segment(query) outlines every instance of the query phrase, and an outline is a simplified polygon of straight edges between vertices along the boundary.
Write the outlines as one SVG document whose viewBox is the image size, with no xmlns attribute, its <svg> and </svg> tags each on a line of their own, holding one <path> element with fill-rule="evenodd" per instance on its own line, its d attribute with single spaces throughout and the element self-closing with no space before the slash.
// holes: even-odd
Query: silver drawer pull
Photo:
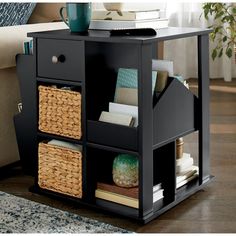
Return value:
<svg viewBox="0 0 236 236">
<path fill-rule="evenodd" d="M 57 64 L 59 62 L 63 63 L 65 60 L 65 56 L 63 55 L 58 56 L 60 57 L 54 56 L 52 56 L 52 62 L 53 64 Z"/>
</svg>

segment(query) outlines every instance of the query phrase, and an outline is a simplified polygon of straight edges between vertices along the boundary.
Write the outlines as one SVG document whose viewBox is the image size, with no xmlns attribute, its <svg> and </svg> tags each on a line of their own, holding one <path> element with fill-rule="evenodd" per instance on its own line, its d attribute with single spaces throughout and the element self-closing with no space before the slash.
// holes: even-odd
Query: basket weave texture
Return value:
<svg viewBox="0 0 236 236">
<path fill-rule="evenodd" d="M 44 143 L 39 143 L 39 147 L 38 152 L 39 152 L 38 159 L 39 163 L 38 172 L 38 183 L 41 188 L 69 195 L 74 197 L 81 198 L 82 196 L 82 156 L 81 152 L 62 147 L 57 146 Z"/>
<path fill-rule="evenodd" d="M 76 139 L 80 139 L 82 134 L 81 131 L 81 96 L 80 92 L 59 89 L 40 85 L 38 88 L 39 90 L 39 130 L 44 132 L 58 135 Z"/>
</svg>

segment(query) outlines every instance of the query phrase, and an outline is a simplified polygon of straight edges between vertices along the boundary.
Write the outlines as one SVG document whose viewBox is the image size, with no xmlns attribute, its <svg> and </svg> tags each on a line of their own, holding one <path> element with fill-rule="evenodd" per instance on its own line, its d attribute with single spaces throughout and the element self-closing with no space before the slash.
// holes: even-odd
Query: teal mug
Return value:
<svg viewBox="0 0 236 236">
<path fill-rule="evenodd" d="M 69 27 L 71 32 L 78 32 L 82 33 L 87 31 L 88 30 L 91 18 L 91 3 L 66 3 L 66 7 L 62 7 L 60 10 L 60 15 L 62 19 Z M 65 18 L 63 14 L 63 10 L 66 9 L 68 21 Z"/>
</svg>

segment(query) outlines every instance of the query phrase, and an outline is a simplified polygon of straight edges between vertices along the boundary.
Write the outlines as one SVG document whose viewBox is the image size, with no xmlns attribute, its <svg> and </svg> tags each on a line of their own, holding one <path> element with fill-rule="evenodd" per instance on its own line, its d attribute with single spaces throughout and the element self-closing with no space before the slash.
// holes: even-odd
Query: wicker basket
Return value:
<svg viewBox="0 0 236 236">
<path fill-rule="evenodd" d="M 39 154 L 38 179 L 38 183 L 41 188 L 61 193 L 80 198 L 82 197 L 82 155 L 80 151 L 77 151 L 66 148 L 44 143 L 39 143 L 39 148 L 38 150 Z"/>
<path fill-rule="evenodd" d="M 81 133 L 81 96 L 80 92 L 59 89 L 51 87 L 41 86 L 40 84 L 39 88 L 39 130 L 44 132 L 58 135 L 76 139 L 80 139 L 82 134 Z"/>
</svg>

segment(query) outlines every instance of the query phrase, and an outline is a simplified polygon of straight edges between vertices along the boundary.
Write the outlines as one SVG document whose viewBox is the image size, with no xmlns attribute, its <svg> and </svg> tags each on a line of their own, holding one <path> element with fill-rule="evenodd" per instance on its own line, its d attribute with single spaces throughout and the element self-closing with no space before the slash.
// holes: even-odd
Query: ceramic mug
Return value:
<svg viewBox="0 0 236 236">
<path fill-rule="evenodd" d="M 60 15 L 62 19 L 69 27 L 71 32 L 85 32 L 88 30 L 91 18 L 91 3 L 66 3 L 66 7 L 62 7 L 60 10 Z M 63 14 L 63 10 L 66 9 L 68 20 L 66 20 Z"/>
</svg>

